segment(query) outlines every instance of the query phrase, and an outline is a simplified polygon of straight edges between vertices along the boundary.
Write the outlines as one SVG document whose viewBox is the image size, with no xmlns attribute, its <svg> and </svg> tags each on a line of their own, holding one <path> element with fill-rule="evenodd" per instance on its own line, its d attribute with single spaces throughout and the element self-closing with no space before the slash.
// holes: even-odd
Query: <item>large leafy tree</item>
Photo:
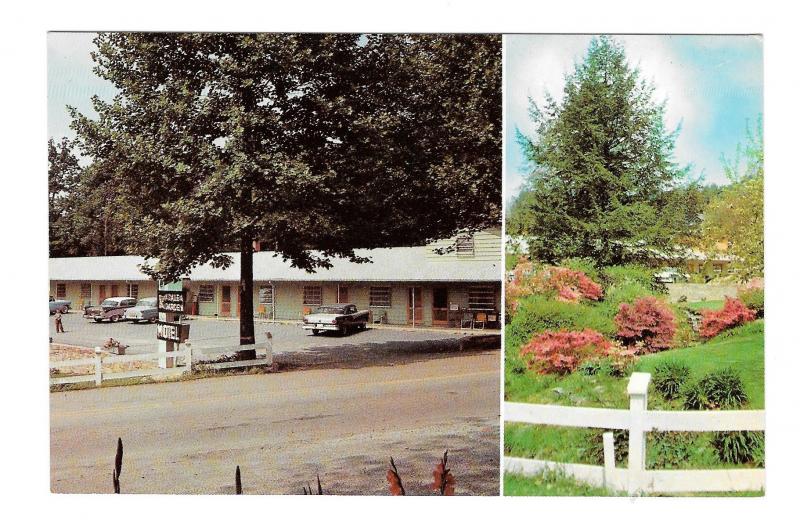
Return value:
<svg viewBox="0 0 800 520">
<path fill-rule="evenodd" d="M 51 256 L 62 256 L 70 250 L 70 245 L 73 235 L 70 230 L 69 224 L 74 192 L 78 184 L 81 168 L 74 152 L 74 144 L 65 138 L 57 143 L 51 138 L 47 142 L 48 152 L 48 187 L 49 231 L 50 252 Z"/>
<path fill-rule="evenodd" d="M 731 183 L 712 199 L 704 211 L 703 229 L 706 247 L 711 254 L 719 254 L 718 244 L 726 244 L 728 253 L 732 256 L 732 265 L 742 279 L 747 280 L 756 277 L 762 277 L 764 272 L 764 227 L 763 204 L 764 177 L 763 162 L 764 156 L 763 137 L 760 119 L 754 130 L 748 127 L 747 140 L 743 146 L 739 146 L 733 160 L 722 158 L 726 175 Z"/>
<path fill-rule="evenodd" d="M 699 231 L 697 204 L 686 204 L 687 197 L 694 199 L 697 194 L 693 188 L 675 189 L 683 185 L 688 169 L 677 165 L 672 156 L 678 129 L 669 132 L 664 123 L 664 105 L 653 102 L 653 86 L 640 78 L 639 70 L 629 66 L 622 46 L 609 37 L 603 36 L 592 40 L 585 58 L 567 78 L 561 103 L 549 95 L 542 107 L 531 101 L 530 114 L 535 125 L 535 136 L 517 135 L 531 167 L 525 194 L 519 198 L 510 224 L 519 233 L 527 235 L 533 257 L 552 262 L 569 257 L 593 258 L 600 266 L 667 254 L 678 245 L 678 239 Z"/>
<path fill-rule="evenodd" d="M 443 238 L 460 229 L 478 229 L 498 222 L 500 207 L 500 38 L 495 36 L 393 36 L 290 34 L 187 34 L 105 33 L 96 37 L 95 73 L 114 84 L 120 93 L 110 103 L 93 98 L 96 120 L 72 111 L 81 146 L 116 189 L 128 223 L 132 251 L 158 260 L 145 269 L 158 279 L 175 280 L 201 262 L 229 267 L 231 245 L 241 253 L 240 302 L 252 301 L 252 241 L 260 239 L 293 264 L 310 270 L 328 267 L 333 256 L 360 262 L 369 260 L 354 253 L 355 248 L 387 247 Z M 241 345 L 254 343 L 252 306 L 241 305 Z"/>
</svg>

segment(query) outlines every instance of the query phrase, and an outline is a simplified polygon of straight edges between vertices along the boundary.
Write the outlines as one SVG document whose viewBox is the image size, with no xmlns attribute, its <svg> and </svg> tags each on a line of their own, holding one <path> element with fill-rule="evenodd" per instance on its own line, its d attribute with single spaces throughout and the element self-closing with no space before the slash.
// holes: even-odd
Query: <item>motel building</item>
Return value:
<svg viewBox="0 0 800 520">
<path fill-rule="evenodd" d="M 357 264 L 344 259 L 332 259 L 333 267 L 312 273 L 293 267 L 271 252 L 255 250 L 253 263 L 254 289 L 251 303 L 256 318 L 272 320 L 300 320 L 317 306 L 334 303 L 353 303 L 361 310 L 370 310 L 371 323 L 436 327 L 499 328 L 502 268 L 501 233 L 498 228 L 469 235 L 462 235 L 423 246 L 356 250 L 357 255 L 371 257 L 372 263 Z M 49 262 L 50 295 L 58 299 L 71 300 L 74 311 L 98 304 L 108 297 L 121 296 L 141 298 L 156 296 L 157 284 L 138 269 L 145 259 L 139 256 L 51 258 Z M 214 317 L 237 317 L 240 311 L 239 290 L 239 253 L 230 253 L 234 263 L 226 270 L 204 264 L 191 271 L 183 282 L 188 289 L 187 306 L 191 314 Z M 442 248 L 450 248 L 443 255 L 436 251 Z"/>
</svg>

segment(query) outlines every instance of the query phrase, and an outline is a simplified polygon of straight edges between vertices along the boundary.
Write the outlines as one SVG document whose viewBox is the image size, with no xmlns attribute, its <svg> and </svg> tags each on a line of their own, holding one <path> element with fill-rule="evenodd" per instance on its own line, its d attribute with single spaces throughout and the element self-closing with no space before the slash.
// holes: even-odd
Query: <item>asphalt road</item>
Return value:
<svg viewBox="0 0 800 520">
<path fill-rule="evenodd" d="M 323 347 L 368 344 L 380 344 L 410 341 L 424 341 L 451 338 L 460 334 L 426 329 L 420 329 L 412 331 L 400 329 L 372 328 L 345 336 L 324 334 L 316 337 L 301 328 L 299 324 L 287 324 L 256 322 L 256 339 L 258 343 L 265 340 L 267 330 L 273 334 L 273 352 L 296 352 Z M 53 316 L 49 318 L 50 337 L 56 342 L 72 345 L 90 347 L 102 346 L 110 337 L 130 346 L 129 355 L 157 351 L 155 324 L 124 322 L 113 323 L 105 322 L 97 323 L 82 317 L 82 313 L 74 311 L 63 316 L 64 333 L 56 334 Z M 237 346 L 239 339 L 239 321 L 203 319 L 190 320 L 190 339 L 193 344 L 200 346 Z"/>
<path fill-rule="evenodd" d="M 499 488 L 500 352 L 493 351 L 385 367 L 321 370 L 204 379 L 181 382 L 51 393 L 51 489 L 60 493 L 107 493 L 112 491 L 111 473 L 118 436 L 124 441 L 124 455 L 121 483 L 122 493 L 233 494 L 235 466 L 240 465 L 244 494 L 297 494 L 319 474 L 326 494 L 388 494 L 386 479 L 389 457 L 394 457 L 409 494 L 428 494 L 432 471 L 445 449 L 456 481 L 456 494 L 498 494 Z"/>
</svg>

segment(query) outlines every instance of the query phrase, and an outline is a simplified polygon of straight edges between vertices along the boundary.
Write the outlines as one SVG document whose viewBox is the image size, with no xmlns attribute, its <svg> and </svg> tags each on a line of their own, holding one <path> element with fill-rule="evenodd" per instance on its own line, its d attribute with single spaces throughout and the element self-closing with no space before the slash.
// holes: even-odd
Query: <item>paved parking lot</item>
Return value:
<svg viewBox="0 0 800 520">
<path fill-rule="evenodd" d="M 371 328 L 344 336 L 323 334 L 316 337 L 301 328 L 300 324 L 287 324 L 256 322 L 256 340 L 260 343 L 265 340 L 267 330 L 273 334 L 273 352 L 298 352 L 311 350 L 318 351 L 322 348 L 368 344 L 375 345 L 390 343 L 417 342 L 462 337 L 464 333 L 431 329 L 413 329 Z M 53 316 L 49 317 L 49 330 L 54 342 L 72 345 L 90 347 L 102 346 L 110 337 L 130 347 L 127 352 L 131 354 L 155 352 L 157 348 L 155 324 L 142 324 L 127 322 L 110 323 L 106 322 L 97 323 L 83 318 L 81 313 L 73 311 L 63 317 L 64 333 L 56 334 Z M 190 342 L 202 346 L 237 346 L 239 338 L 239 322 L 233 320 L 191 319 L 190 324 Z"/>
</svg>

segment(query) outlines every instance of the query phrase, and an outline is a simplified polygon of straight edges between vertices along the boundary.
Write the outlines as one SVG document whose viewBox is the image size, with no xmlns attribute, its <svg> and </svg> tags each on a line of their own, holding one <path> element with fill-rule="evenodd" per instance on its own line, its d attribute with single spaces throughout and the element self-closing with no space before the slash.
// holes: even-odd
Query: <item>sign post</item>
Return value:
<svg viewBox="0 0 800 520">
<path fill-rule="evenodd" d="M 172 352 L 176 351 L 179 344 L 187 340 L 189 333 L 189 325 L 181 323 L 181 318 L 185 311 L 185 292 L 182 281 L 164 284 L 160 283 L 157 295 L 157 302 L 159 317 L 156 330 L 157 334 L 159 353 Z M 159 358 L 159 368 L 174 368 L 176 364 L 176 358 Z"/>
</svg>

